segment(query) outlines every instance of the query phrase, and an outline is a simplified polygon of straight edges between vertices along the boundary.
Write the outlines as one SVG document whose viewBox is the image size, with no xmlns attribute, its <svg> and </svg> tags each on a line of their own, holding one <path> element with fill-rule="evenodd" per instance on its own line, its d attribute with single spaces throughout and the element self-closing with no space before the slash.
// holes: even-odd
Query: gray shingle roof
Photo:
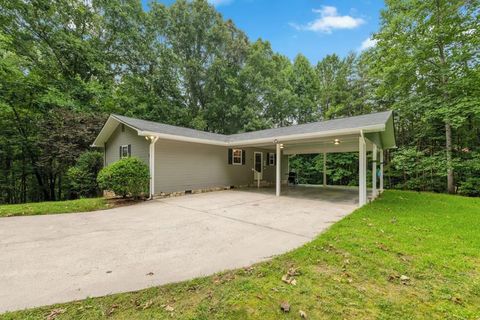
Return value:
<svg viewBox="0 0 480 320">
<path fill-rule="evenodd" d="M 363 128 L 378 125 L 384 125 L 393 114 L 390 110 L 385 112 L 381 112 L 363 115 L 310 123 L 249 132 L 230 135 L 217 134 L 193 129 L 175 126 L 149 121 L 143 120 L 117 115 L 111 115 L 120 121 L 137 129 L 143 131 L 180 136 L 191 138 L 203 139 L 224 142 L 241 142 L 246 140 L 283 137 L 285 136 L 312 133 L 318 133 L 335 130 Z"/>
<path fill-rule="evenodd" d="M 228 140 L 228 136 L 226 135 L 207 132 L 183 127 L 169 125 L 161 123 L 149 121 L 133 118 L 117 115 L 111 115 L 115 118 L 126 124 L 135 128 L 141 131 L 145 131 L 157 133 L 167 134 L 187 137 L 225 142 L 229 141 Z"/>
<path fill-rule="evenodd" d="M 391 115 L 391 111 L 383 112 L 357 116 L 336 119 L 291 126 L 263 130 L 230 135 L 229 137 L 231 142 L 234 142 L 253 139 L 272 138 L 283 136 L 312 133 L 318 133 L 335 130 L 361 128 L 376 125 L 385 124 Z"/>
</svg>

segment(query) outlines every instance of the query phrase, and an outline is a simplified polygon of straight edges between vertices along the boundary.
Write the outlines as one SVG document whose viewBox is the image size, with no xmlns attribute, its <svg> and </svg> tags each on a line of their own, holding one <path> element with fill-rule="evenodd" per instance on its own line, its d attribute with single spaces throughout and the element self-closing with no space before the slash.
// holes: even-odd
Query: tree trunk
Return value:
<svg viewBox="0 0 480 320">
<path fill-rule="evenodd" d="M 10 157 L 9 157 L 7 152 L 7 156 L 5 160 L 5 174 L 6 188 L 7 194 L 6 203 L 14 203 L 14 195 L 12 191 L 14 188 L 15 179 L 14 174 L 12 168 L 12 161 Z"/>
<path fill-rule="evenodd" d="M 56 200 L 55 189 L 55 184 L 56 178 L 51 172 L 50 175 L 48 179 L 49 183 L 50 195 L 50 199 L 48 200 L 54 201 Z M 52 166 L 52 164 L 49 165 Z"/>
<path fill-rule="evenodd" d="M 62 176 L 63 175 L 59 174 L 58 181 L 58 193 L 57 198 L 59 201 L 62 200 Z"/>
<path fill-rule="evenodd" d="M 25 130 L 22 125 L 23 121 L 21 120 L 19 115 L 15 107 L 11 106 L 14 113 L 17 124 L 16 127 L 22 138 L 21 142 L 23 147 L 22 152 L 27 153 L 30 160 L 32 166 L 33 172 L 37 180 L 38 185 L 43 194 L 44 198 L 46 201 L 50 200 L 49 195 L 48 188 L 46 187 L 39 169 L 38 168 L 36 162 L 36 157 L 34 153 L 30 147 L 28 136 Z"/>
<path fill-rule="evenodd" d="M 26 164 L 25 156 L 22 152 L 22 171 L 21 186 L 22 184 L 21 191 L 21 203 L 26 203 L 27 201 L 27 194 L 26 177 L 26 175 L 27 177 L 25 168 Z"/>
<path fill-rule="evenodd" d="M 454 182 L 454 177 L 452 161 L 452 131 L 451 126 L 448 120 L 444 120 L 445 122 L 446 151 L 447 173 L 447 189 L 449 193 L 455 193 Z M 447 89 L 448 79 L 446 75 L 446 71 L 450 69 L 447 64 L 445 52 L 445 45 L 442 37 L 437 40 L 437 46 L 439 54 L 441 79 L 440 88 L 443 93 L 443 103 L 447 104 L 449 100 L 449 97 Z M 436 11 L 437 20 L 437 26 L 439 29 L 443 22 L 442 2 L 438 0 L 436 1 L 437 13 Z"/>
<path fill-rule="evenodd" d="M 453 168 L 452 163 L 452 132 L 450 124 L 447 122 L 445 124 L 446 144 L 446 148 L 447 170 L 447 186 L 448 192 L 452 194 L 455 193 L 454 180 Z"/>
</svg>

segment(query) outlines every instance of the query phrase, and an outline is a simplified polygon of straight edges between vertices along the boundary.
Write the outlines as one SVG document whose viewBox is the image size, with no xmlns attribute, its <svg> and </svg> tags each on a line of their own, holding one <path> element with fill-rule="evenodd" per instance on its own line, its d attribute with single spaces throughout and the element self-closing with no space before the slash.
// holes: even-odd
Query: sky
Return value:
<svg viewBox="0 0 480 320">
<path fill-rule="evenodd" d="M 369 37 L 378 29 L 380 11 L 384 6 L 383 0 L 226 0 L 209 0 L 223 16 L 226 19 L 232 19 L 238 28 L 246 32 L 250 40 L 254 41 L 260 38 L 270 42 L 274 51 L 281 53 L 293 60 L 296 55 L 300 53 L 304 55 L 314 64 L 327 55 L 335 53 L 343 57 L 352 52 L 359 52 L 375 44 Z M 155 0 L 168 5 L 172 4 L 175 0 Z M 142 0 L 146 9 L 148 0 Z"/>
</svg>

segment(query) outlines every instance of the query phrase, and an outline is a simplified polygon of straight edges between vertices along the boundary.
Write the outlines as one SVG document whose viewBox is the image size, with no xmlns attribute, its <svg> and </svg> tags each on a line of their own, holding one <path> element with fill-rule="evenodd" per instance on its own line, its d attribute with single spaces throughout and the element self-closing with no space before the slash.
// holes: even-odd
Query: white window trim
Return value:
<svg viewBox="0 0 480 320">
<path fill-rule="evenodd" d="M 269 166 L 275 166 L 275 153 L 269 153 L 269 157 L 268 162 Z"/>
<path fill-rule="evenodd" d="M 235 165 L 242 165 L 243 151 L 242 149 L 232 149 L 232 164 Z M 236 151 L 240 151 L 239 162 L 236 162 L 235 159 L 236 159 L 235 154 Z"/>
<path fill-rule="evenodd" d="M 128 152 L 128 145 L 121 145 L 122 151 L 121 159 L 127 158 L 129 157 Z M 126 150 L 126 156 L 124 156 L 124 150 Z"/>
</svg>

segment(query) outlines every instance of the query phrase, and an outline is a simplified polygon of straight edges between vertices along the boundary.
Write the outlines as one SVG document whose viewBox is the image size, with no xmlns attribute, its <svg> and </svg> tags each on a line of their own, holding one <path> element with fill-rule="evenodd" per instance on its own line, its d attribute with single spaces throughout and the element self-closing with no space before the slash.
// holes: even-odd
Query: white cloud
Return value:
<svg viewBox="0 0 480 320">
<path fill-rule="evenodd" d="M 306 30 L 310 31 L 326 33 L 330 33 L 336 29 L 354 29 L 366 22 L 361 18 L 357 18 L 347 15 L 339 15 L 336 7 L 330 6 L 324 6 L 320 9 L 314 9 L 313 12 L 317 13 L 321 16 L 305 25 L 299 25 L 294 23 L 290 23 L 291 26 L 298 30 Z"/>
<path fill-rule="evenodd" d="M 362 51 L 371 48 L 375 46 L 377 42 L 377 40 L 373 39 L 370 36 L 369 38 L 365 39 L 362 43 L 359 49 L 359 51 Z"/>
<path fill-rule="evenodd" d="M 231 3 L 234 0 L 208 0 L 208 2 L 214 6 L 226 5 Z"/>
</svg>

